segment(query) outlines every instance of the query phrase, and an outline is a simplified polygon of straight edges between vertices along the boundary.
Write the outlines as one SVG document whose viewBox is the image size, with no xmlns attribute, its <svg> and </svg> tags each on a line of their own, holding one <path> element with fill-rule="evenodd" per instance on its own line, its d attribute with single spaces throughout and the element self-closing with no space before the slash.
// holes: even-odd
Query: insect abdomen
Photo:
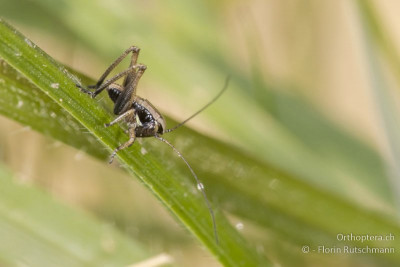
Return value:
<svg viewBox="0 0 400 267">
<path fill-rule="evenodd" d="M 117 99 L 121 93 L 121 91 L 119 89 L 115 88 L 109 88 L 108 93 L 109 96 L 111 100 L 115 103 Z"/>
<path fill-rule="evenodd" d="M 150 112 L 144 107 L 136 102 L 134 102 L 132 106 L 136 111 L 138 115 L 139 119 L 142 124 L 145 124 L 150 122 L 154 122 L 154 118 Z"/>
</svg>

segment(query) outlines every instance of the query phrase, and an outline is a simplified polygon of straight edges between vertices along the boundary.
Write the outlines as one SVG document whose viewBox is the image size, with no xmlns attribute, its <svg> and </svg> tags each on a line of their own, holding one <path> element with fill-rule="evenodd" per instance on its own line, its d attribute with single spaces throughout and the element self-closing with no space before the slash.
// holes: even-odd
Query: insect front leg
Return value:
<svg viewBox="0 0 400 267">
<path fill-rule="evenodd" d="M 136 126 L 136 122 L 132 123 L 130 123 L 128 124 L 128 128 L 129 140 L 125 143 L 116 148 L 113 152 L 110 157 L 109 164 L 111 164 L 118 151 L 119 151 L 131 146 L 135 141 L 136 137 L 135 132 Z"/>
<path fill-rule="evenodd" d="M 105 127 L 109 127 L 125 119 L 128 121 L 135 121 L 135 119 L 136 113 L 134 109 L 131 109 L 119 116 L 115 119 L 109 123 L 104 124 Z M 132 122 L 135 124 L 136 124 L 136 122 Z"/>
</svg>

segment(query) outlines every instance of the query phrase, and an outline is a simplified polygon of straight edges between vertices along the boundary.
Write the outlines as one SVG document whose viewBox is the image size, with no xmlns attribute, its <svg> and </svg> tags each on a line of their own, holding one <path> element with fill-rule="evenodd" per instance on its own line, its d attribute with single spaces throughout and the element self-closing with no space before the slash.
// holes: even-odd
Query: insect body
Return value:
<svg viewBox="0 0 400 267">
<path fill-rule="evenodd" d="M 137 64 L 137 60 L 140 49 L 134 46 L 129 48 L 107 68 L 96 84 L 84 88 L 79 84 L 76 85 L 83 92 L 89 94 L 93 99 L 106 88 L 110 98 L 114 103 L 114 114 L 118 115 L 112 122 L 105 124 L 105 128 L 122 121 L 126 122 L 128 127 L 129 140 L 115 149 L 111 154 L 109 163 L 111 164 L 118 151 L 130 147 L 134 143 L 136 138 L 154 137 L 170 146 L 185 163 L 191 172 L 197 183 L 197 186 L 202 193 L 205 200 L 211 216 L 215 237 L 218 244 L 218 237 L 214 214 L 203 187 L 196 174 L 181 153 L 170 143 L 165 139 L 161 137 L 162 134 L 170 132 L 178 128 L 201 112 L 221 96 L 226 89 L 228 84 L 228 78 L 224 87 L 216 97 L 205 106 L 181 123 L 170 129 L 166 128 L 165 120 L 158 110 L 147 100 L 136 95 L 137 84 L 147 67 L 142 64 Z M 111 72 L 129 53 L 132 53 L 129 68 L 106 81 L 104 80 Z M 124 77 L 122 86 L 114 82 Z"/>
</svg>

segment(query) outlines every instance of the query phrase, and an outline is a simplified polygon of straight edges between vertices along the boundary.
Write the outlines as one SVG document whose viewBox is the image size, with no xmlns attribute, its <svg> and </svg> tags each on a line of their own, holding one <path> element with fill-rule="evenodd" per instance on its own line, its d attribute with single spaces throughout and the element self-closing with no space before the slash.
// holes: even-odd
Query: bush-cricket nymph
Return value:
<svg viewBox="0 0 400 267">
<path fill-rule="evenodd" d="M 109 123 L 105 124 L 105 128 L 122 121 L 126 123 L 128 128 L 127 132 L 129 136 L 129 140 L 115 149 L 110 156 L 109 164 L 112 162 L 118 151 L 129 147 L 134 144 L 136 138 L 154 137 L 170 146 L 177 155 L 182 159 L 189 169 L 197 183 L 197 187 L 202 193 L 211 217 L 216 242 L 218 243 L 218 237 L 216 223 L 214 213 L 203 186 L 196 174 L 188 162 L 178 150 L 168 141 L 160 136 L 178 128 L 197 115 L 218 99 L 227 88 L 229 77 L 227 78 L 224 86 L 217 96 L 202 108 L 185 120 L 172 128 L 167 129 L 165 120 L 159 111 L 147 100 L 136 95 L 136 89 L 140 79 L 147 67 L 142 64 L 138 64 L 137 61 L 140 49 L 132 45 L 118 58 L 108 67 L 95 85 L 91 85 L 86 88 L 77 83 L 77 87 L 83 92 L 94 98 L 105 89 L 106 89 L 110 98 L 114 103 L 114 114 L 118 116 Z M 132 52 L 129 68 L 112 77 L 108 80 L 104 80 L 118 64 Z M 122 86 L 114 82 L 124 77 Z"/>
</svg>

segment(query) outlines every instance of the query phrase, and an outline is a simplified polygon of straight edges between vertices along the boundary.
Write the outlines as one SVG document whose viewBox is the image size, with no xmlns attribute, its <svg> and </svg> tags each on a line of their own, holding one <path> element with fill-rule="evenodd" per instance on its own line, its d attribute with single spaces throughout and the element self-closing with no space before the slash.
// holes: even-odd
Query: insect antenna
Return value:
<svg viewBox="0 0 400 267">
<path fill-rule="evenodd" d="M 214 212 L 208 199 L 204 189 L 204 185 L 201 183 L 196 174 L 185 158 L 182 155 L 172 144 L 165 139 L 158 135 L 155 135 L 156 138 L 170 146 L 175 152 L 185 163 L 194 177 L 197 184 L 197 187 L 201 192 L 204 198 L 212 220 L 213 228 L 215 238 L 217 245 L 219 242 L 219 237 L 218 239 L 217 229 Z"/>
<path fill-rule="evenodd" d="M 188 121 L 199 114 L 200 113 L 217 100 L 224 92 L 228 87 L 229 82 L 230 78 L 230 76 L 229 74 L 226 78 L 225 83 L 223 88 L 212 100 L 199 110 L 188 118 L 175 126 L 172 128 L 165 130 L 164 134 L 165 133 L 171 132 L 185 124 Z"/>
</svg>

